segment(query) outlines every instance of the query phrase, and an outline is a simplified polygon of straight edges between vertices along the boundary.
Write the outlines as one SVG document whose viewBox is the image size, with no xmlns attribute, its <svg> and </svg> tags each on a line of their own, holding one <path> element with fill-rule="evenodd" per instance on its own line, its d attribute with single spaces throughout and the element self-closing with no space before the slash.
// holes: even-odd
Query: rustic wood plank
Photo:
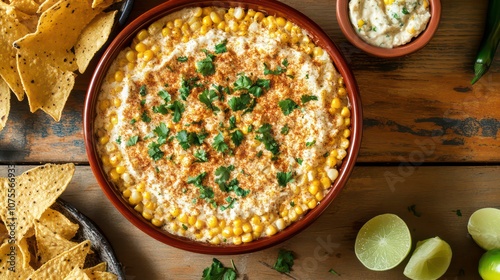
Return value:
<svg viewBox="0 0 500 280">
<path fill-rule="evenodd" d="M 195 254 L 170 247 L 153 239 L 134 227 L 112 206 L 98 186 L 88 166 L 78 166 L 74 178 L 62 197 L 96 222 L 108 237 L 125 269 L 128 279 L 199 279 L 204 268 L 210 265 L 212 258 L 216 257 L 229 267 L 232 258 L 243 279 L 292 279 L 266 267 L 274 264 L 279 249 L 284 248 L 294 251 L 297 257 L 291 276 L 297 279 L 337 279 L 327 271 L 332 268 L 339 273 L 343 279 L 404 279 L 402 272 L 407 261 L 392 270 L 385 272 L 373 272 L 364 268 L 354 254 L 354 242 L 357 232 L 366 220 L 383 213 L 395 213 L 405 220 L 411 231 L 414 242 L 438 235 L 449 243 L 454 253 L 451 265 L 443 279 L 479 279 L 477 264 L 482 251 L 467 234 L 466 224 L 470 215 L 480 207 L 500 207 L 497 197 L 500 166 L 474 167 L 422 167 L 418 168 L 396 167 L 356 167 L 346 187 L 320 218 L 307 229 L 290 240 L 269 249 L 245 255 L 227 256 L 218 256 Z M 6 176 L 8 167 L 0 165 L 0 176 Z M 17 174 L 33 166 L 16 166 Z M 399 179 L 393 185 L 386 177 Z M 416 214 L 407 209 L 414 204 Z M 461 210 L 462 217 L 457 215 L 456 210 Z"/>
<path fill-rule="evenodd" d="M 440 27 L 432 41 L 423 49 L 409 56 L 395 59 L 381 59 L 368 56 L 348 43 L 338 27 L 335 15 L 335 2 L 309 0 L 305 1 L 288 0 L 284 2 L 296 8 L 317 22 L 337 44 L 350 64 L 357 79 L 362 97 L 364 116 L 364 135 L 358 162 L 409 162 L 414 161 L 431 162 L 500 162 L 500 147 L 497 140 L 498 129 L 500 125 L 500 113 L 497 109 L 500 104 L 500 55 L 497 55 L 489 72 L 474 86 L 470 85 L 473 61 L 483 30 L 487 1 L 442 1 L 443 9 Z M 87 162 L 83 143 L 81 113 L 83 109 L 84 93 L 88 85 L 93 67 L 87 73 L 77 79 L 77 90 L 71 95 L 60 123 L 55 122 L 41 112 L 30 114 L 26 102 L 12 101 L 11 117 L 6 128 L 0 132 L 0 162 L 14 161 L 19 162 L 68 161 Z M 154 0 L 135 4 L 130 20 L 162 1 Z M 416 154 L 423 151 L 418 143 L 429 143 L 434 148 L 422 157 Z"/>
</svg>

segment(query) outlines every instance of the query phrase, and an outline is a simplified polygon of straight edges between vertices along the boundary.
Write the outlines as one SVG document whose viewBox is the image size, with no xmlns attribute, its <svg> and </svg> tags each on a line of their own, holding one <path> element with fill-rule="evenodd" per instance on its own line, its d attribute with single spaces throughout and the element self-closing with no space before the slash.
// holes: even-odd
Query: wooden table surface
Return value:
<svg viewBox="0 0 500 280">
<path fill-rule="evenodd" d="M 75 206 L 99 225 L 110 241 L 124 267 L 127 279 L 200 279 L 204 268 L 216 257 L 228 266 L 233 259 L 241 279 L 404 279 L 402 272 L 407 261 L 387 272 L 375 272 L 365 269 L 354 254 L 354 242 L 357 232 L 364 223 L 375 215 L 389 212 L 397 214 L 409 225 L 414 242 L 438 235 L 452 246 L 453 260 L 443 279 L 479 279 L 477 264 L 482 251 L 468 235 L 466 227 L 469 216 L 476 210 L 483 207 L 500 207 L 500 144 L 497 138 L 500 127 L 500 72 L 500 50 L 488 73 L 474 86 L 469 85 L 473 75 L 472 66 L 484 26 L 487 0 L 444 0 L 440 26 L 432 41 L 423 49 L 409 56 L 395 59 L 381 59 L 368 56 L 348 43 L 338 27 L 335 15 L 335 1 L 317 0 L 288 0 L 284 2 L 307 15 L 320 25 L 343 52 L 357 79 L 362 98 L 364 116 L 363 139 L 357 164 L 347 185 L 322 216 L 310 227 L 290 240 L 271 248 L 255 253 L 232 256 L 215 256 L 190 253 L 164 245 L 135 228 L 114 208 L 103 194 L 90 169 L 83 142 L 82 119 L 83 102 L 90 75 L 86 74 L 77 79 L 77 87 L 71 95 L 59 123 L 55 122 L 42 112 L 30 113 L 26 101 L 13 100 L 10 118 L 5 129 L 0 132 L 0 176 L 7 176 L 7 164 L 15 164 L 17 173 L 46 162 L 73 162 L 78 165 L 74 178 L 62 197 Z M 297 257 L 293 270 L 289 275 L 282 275 L 267 266 L 274 264 L 280 247 L 293 250 Z M 148 1 L 135 1 L 131 19 L 163 1 L 152 0 Z M 340 276 L 328 272 L 330 268 L 334 269 Z"/>
</svg>

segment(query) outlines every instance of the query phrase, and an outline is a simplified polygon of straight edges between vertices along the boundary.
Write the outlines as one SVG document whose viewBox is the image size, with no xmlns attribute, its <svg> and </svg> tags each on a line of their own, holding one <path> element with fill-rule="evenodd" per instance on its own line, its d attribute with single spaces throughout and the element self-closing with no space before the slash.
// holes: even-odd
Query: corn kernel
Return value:
<svg viewBox="0 0 500 280">
<path fill-rule="evenodd" d="M 299 217 L 299 215 L 294 211 L 290 211 L 289 216 L 289 220 L 293 222 L 297 220 Z"/>
<path fill-rule="evenodd" d="M 114 155 L 109 158 L 109 162 L 111 166 L 116 167 L 121 160 L 121 156 L 115 155 Z"/>
<path fill-rule="evenodd" d="M 210 216 L 207 221 L 209 227 L 214 228 L 217 226 L 218 226 L 218 221 L 217 217 L 214 216 Z"/>
<path fill-rule="evenodd" d="M 166 27 L 162 29 L 162 35 L 165 37 L 171 35 L 171 33 L 172 33 L 170 28 Z"/>
<path fill-rule="evenodd" d="M 143 43 L 141 43 L 143 42 L 139 43 L 135 46 L 135 50 L 140 53 L 142 53 L 146 51 L 147 50 L 147 46 Z"/>
<path fill-rule="evenodd" d="M 99 138 L 99 143 L 102 145 L 104 145 L 108 143 L 109 141 L 109 136 L 105 135 L 107 136 L 104 136 Z"/>
<path fill-rule="evenodd" d="M 242 238 L 240 236 L 236 236 L 231 240 L 233 240 L 233 244 L 238 245 L 240 245 L 242 242 Z"/>
<path fill-rule="evenodd" d="M 325 176 L 320 179 L 321 184 L 324 189 L 328 189 L 331 185 L 332 182 L 331 181 L 329 178 L 330 177 Z"/>
<path fill-rule="evenodd" d="M 253 241 L 253 237 L 252 233 L 244 233 L 246 234 L 242 235 L 242 237 L 241 237 L 243 242 L 245 243 L 249 243 L 249 242 Z"/>
<path fill-rule="evenodd" d="M 185 213 L 181 213 L 176 219 L 180 222 L 183 223 L 187 223 L 188 221 L 188 217 Z"/>
<path fill-rule="evenodd" d="M 243 19 L 245 17 L 245 13 L 244 9 L 240 7 L 236 7 L 235 9 L 234 7 L 234 17 L 239 20 Z"/>
<path fill-rule="evenodd" d="M 272 226 L 274 225 L 269 225 L 266 229 L 266 234 L 267 236 L 271 236 L 277 233 L 277 231 L 276 227 Z"/>
<path fill-rule="evenodd" d="M 114 169 L 110 171 L 109 174 L 110 178 L 114 181 L 118 181 L 120 177 L 120 176 Z"/>
<path fill-rule="evenodd" d="M 242 227 L 243 232 L 246 233 L 252 232 L 252 226 L 251 224 L 247 222 L 248 223 L 244 223 Z"/>
<path fill-rule="evenodd" d="M 351 134 L 351 131 L 349 129 L 345 129 L 342 134 L 343 137 L 345 138 L 349 138 Z"/>
<path fill-rule="evenodd" d="M 146 186 L 145 182 L 141 182 L 136 185 L 136 190 L 142 193 L 143 192 L 145 191 L 145 184 Z"/>
<path fill-rule="evenodd" d="M 197 221 L 197 217 L 192 215 L 191 214 L 188 218 L 187 223 L 188 221 L 188 224 L 192 226 L 195 225 L 196 221 Z"/>
<path fill-rule="evenodd" d="M 364 20 L 360 19 L 357 21 L 358 28 L 362 28 L 364 25 L 365 24 Z"/>
<path fill-rule="evenodd" d="M 209 27 L 211 26 L 213 22 L 212 21 L 211 17 L 208 15 L 204 17 L 203 16 L 202 23 L 203 25 Z"/>
<path fill-rule="evenodd" d="M 219 24 L 218 22 L 217 29 L 221 30 L 225 30 L 227 26 L 225 21 L 221 21 Z"/>
<path fill-rule="evenodd" d="M 231 237 L 233 233 L 232 228 L 230 227 L 225 227 L 222 231 L 222 235 L 227 238 Z"/>
<path fill-rule="evenodd" d="M 426 8 L 430 5 L 429 4 L 427 0 L 424 0 L 423 3 L 423 7 Z"/>
<path fill-rule="evenodd" d="M 265 15 L 261 12 L 256 12 L 254 16 L 253 17 L 254 21 L 259 22 L 260 22 L 264 19 Z"/>
<path fill-rule="evenodd" d="M 146 211 L 143 211 L 142 214 L 143 217 L 148 220 L 151 220 L 153 217 L 150 212 Z"/>
<path fill-rule="evenodd" d="M 179 229 L 179 225 L 175 223 L 171 224 L 171 230 L 173 231 L 177 231 Z"/>
<path fill-rule="evenodd" d="M 145 39 L 149 36 L 149 32 L 147 30 L 143 29 L 141 31 L 140 30 L 136 36 L 139 41 L 141 41 Z"/>
<path fill-rule="evenodd" d="M 180 28 L 178 27 L 174 27 L 172 30 L 172 36 L 175 38 L 180 38 L 182 36 L 182 32 Z"/>
<path fill-rule="evenodd" d="M 201 35 L 206 35 L 204 34 L 208 33 L 209 29 L 206 25 L 202 25 L 199 32 L 200 32 Z"/>
<path fill-rule="evenodd" d="M 137 204 L 134 208 L 135 211 L 142 213 L 143 211 L 143 205 L 139 203 L 140 204 Z"/>
<path fill-rule="evenodd" d="M 129 203 L 133 205 L 135 205 L 142 201 L 142 194 L 139 192 L 135 190 L 132 190 L 129 199 Z"/>
<path fill-rule="evenodd" d="M 196 229 L 200 230 L 201 229 L 205 226 L 205 223 L 201 220 L 198 219 L 195 223 L 194 225 Z"/>
<path fill-rule="evenodd" d="M 183 24 L 183 23 L 182 19 L 176 18 L 178 19 L 175 19 L 173 23 L 174 25 L 174 27 L 180 28 Z"/>
<path fill-rule="evenodd" d="M 116 82 L 120 82 L 123 81 L 124 77 L 124 73 L 122 71 L 118 70 L 119 71 L 116 71 L 114 75 L 114 79 Z"/>
<path fill-rule="evenodd" d="M 114 98 L 113 101 L 113 105 L 116 107 L 122 106 L 121 105 L 122 102 L 121 99 L 117 98 Z"/>
<path fill-rule="evenodd" d="M 125 189 L 122 193 L 123 197 L 125 198 L 129 198 L 131 194 L 131 190 L 129 189 Z"/>
<path fill-rule="evenodd" d="M 153 218 L 151 221 L 151 223 L 157 227 L 161 227 L 163 225 L 163 221 L 159 219 Z"/>
<path fill-rule="evenodd" d="M 242 234 L 243 234 L 243 230 L 241 226 L 235 226 L 234 225 L 233 230 L 234 235 L 238 236 Z"/>
<path fill-rule="evenodd" d="M 211 12 L 209 16 L 211 20 L 214 24 L 217 24 L 221 22 L 222 21 L 219 15 L 215 12 Z"/>
<path fill-rule="evenodd" d="M 117 166 L 115 169 L 116 172 L 121 175 L 122 173 L 123 175 L 126 171 L 126 168 L 125 167 L 120 165 L 121 166 Z"/>
<path fill-rule="evenodd" d="M 217 245 L 221 243 L 221 242 L 220 238 L 216 236 L 217 237 L 213 237 L 209 242 L 214 245 Z"/>
<path fill-rule="evenodd" d="M 286 25 L 287 21 L 282 17 L 278 17 L 277 19 L 276 17 L 276 21 L 275 19 L 277 25 L 281 27 L 284 27 Z"/>
<path fill-rule="evenodd" d="M 222 229 L 226 227 L 226 221 L 225 220 L 221 220 L 221 222 L 220 220 L 218 226 Z"/>
<path fill-rule="evenodd" d="M 345 118 L 344 123 L 344 124 L 347 128 L 351 123 L 351 118 Z"/>
<path fill-rule="evenodd" d="M 252 224 L 257 225 L 259 225 L 261 222 L 260 218 L 256 215 L 255 215 L 250 219 L 252 220 L 250 220 Z"/>
<path fill-rule="evenodd" d="M 170 210 L 170 214 L 174 217 L 180 216 L 179 215 L 181 212 L 179 208 L 174 208 Z"/>
<path fill-rule="evenodd" d="M 203 13 L 203 9 L 200 7 L 196 7 L 193 12 L 193 16 L 196 17 L 201 17 Z"/>
<path fill-rule="evenodd" d="M 338 176 L 339 175 L 338 170 L 334 169 L 328 169 L 327 171 L 327 175 L 328 177 L 332 182 L 335 181 Z"/>
<path fill-rule="evenodd" d="M 289 32 L 291 32 L 293 25 L 293 23 L 289 21 L 287 21 L 284 27 L 285 30 Z"/>
<path fill-rule="evenodd" d="M 341 112 L 341 116 L 344 117 L 350 117 L 350 111 L 348 107 L 343 107 Z"/>
<path fill-rule="evenodd" d="M 143 194 L 143 198 L 146 200 L 151 200 L 151 193 L 148 191 L 144 191 Z M 151 210 L 153 210 L 152 208 Z"/>
<path fill-rule="evenodd" d="M 157 206 L 157 204 L 156 203 L 152 201 L 148 201 L 147 203 L 146 201 L 145 207 L 146 209 L 151 210 L 155 210 Z"/>
<path fill-rule="evenodd" d="M 324 197 L 324 196 L 323 192 L 318 192 L 315 196 L 315 197 L 317 201 L 321 201 Z"/>
<path fill-rule="evenodd" d="M 276 226 L 278 230 L 283 230 L 286 226 L 285 221 L 281 218 L 279 219 L 277 219 L 275 223 Z"/>
<path fill-rule="evenodd" d="M 200 21 L 196 21 L 192 23 L 191 22 L 190 27 L 191 31 L 196 32 L 194 31 L 198 31 L 201 27 L 202 25 Z"/>
<path fill-rule="evenodd" d="M 307 206 L 309 209 L 313 209 L 315 208 L 317 204 L 317 200 L 315 199 L 311 199 L 308 203 L 307 201 Z"/>
</svg>

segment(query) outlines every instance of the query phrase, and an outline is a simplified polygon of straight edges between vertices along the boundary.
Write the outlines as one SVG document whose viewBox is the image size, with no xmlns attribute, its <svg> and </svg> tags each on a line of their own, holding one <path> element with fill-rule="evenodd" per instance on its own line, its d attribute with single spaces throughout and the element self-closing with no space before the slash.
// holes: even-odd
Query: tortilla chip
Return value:
<svg viewBox="0 0 500 280">
<path fill-rule="evenodd" d="M 84 264 L 85 260 L 90 248 L 90 241 L 87 240 L 80 243 L 69 250 L 60 254 L 56 257 L 50 260 L 44 264 L 30 275 L 28 279 L 35 280 L 62 279 L 72 271 L 75 267 L 82 268 Z"/>
<path fill-rule="evenodd" d="M 76 267 L 63 279 L 66 280 L 90 280 L 90 279 L 84 271 L 84 270 L 81 269 L 77 267 Z"/>
<path fill-rule="evenodd" d="M 39 219 L 46 209 L 50 207 L 65 189 L 67 185 L 71 180 L 75 170 L 74 164 L 49 164 L 34 168 L 26 172 L 15 178 L 17 206 L 14 213 L 17 220 L 16 230 L 15 234 L 16 240 L 20 240 L 28 231 L 33 225 L 35 219 Z M 6 204 L 8 200 L 0 200 L 0 216 L 8 226 L 8 218 L 7 214 L 11 215 Z M 8 184 L 8 181 L 3 180 L 3 185 Z"/>
<path fill-rule="evenodd" d="M 86 274 L 90 277 L 92 273 L 97 272 L 103 272 L 107 270 L 107 264 L 106 262 L 102 262 L 92 267 L 86 268 L 84 270 Z"/>
<path fill-rule="evenodd" d="M 36 2 L 32 0 L 10 0 L 10 5 L 11 5 L 15 7 L 21 11 L 27 14 L 32 15 L 36 14 L 37 11 L 39 7 L 39 4 Z"/>
<path fill-rule="evenodd" d="M 35 221 L 35 233 L 37 244 L 37 258 L 40 263 L 43 264 L 55 257 L 61 253 L 66 251 L 77 245 L 78 243 L 67 240 L 40 223 L 39 221 Z"/>
<path fill-rule="evenodd" d="M 23 87 L 27 95 L 31 112 L 41 109 L 51 116 L 54 120 L 59 121 L 65 104 L 74 84 L 75 75 L 72 71 L 78 69 L 72 49 L 76 43 L 80 33 L 84 28 L 103 8 L 91 9 L 88 0 L 62 0 L 41 14 L 36 32 L 25 36 L 13 43 L 18 50 L 16 59 Z"/>
<path fill-rule="evenodd" d="M 68 240 L 73 238 L 79 228 L 79 225 L 71 222 L 68 218 L 61 213 L 55 210 L 48 208 L 42 215 L 38 221 L 45 226 L 53 232 Z"/>
<path fill-rule="evenodd" d="M 12 244 L 8 242 L 4 242 L 0 247 L 0 279 L 27 279 L 27 276 L 33 273 L 33 269 L 29 264 L 29 259 L 26 266 L 26 260 L 24 259 L 25 253 L 23 253 L 24 248 L 20 248 L 17 244 Z M 23 244 L 23 242 L 24 238 L 19 244 Z"/>
<path fill-rule="evenodd" d="M 0 62 L 0 75 L 9 86 L 17 97 L 20 102 L 24 97 L 24 91 L 20 77 L 17 69 L 16 60 L 16 49 L 12 47 L 13 42 L 21 38 L 29 33 L 29 29 L 20 22 L 20 12 L 16 11 L 13 7 L 6 4 L 0 1 Z"/>
<path fill-rule="evenodd" d="M 118 279 L 117 275 L 113 274 L 114 273 L 106 272 L 96 271 L 89 276 L 89 279 L 94 280 L 114 280 Z"/>
<path fill-rule="evenodd" d="M 0 223 L 0 244 L 2 244 L 4 240 L 8 238 L 9 237 L 9 233 L 5 225 L 6 224 Z"/>
<path fill-rule="evenodd" d="M 60 1 L 61 0 L 47 0 L 42 3 L 41 3 L 37 12 L 39 14 L 43 13 L 44 12 Z"/>
<path fill-rule="evenodd" d="M 80 73 L 84 73 L 89 63 L 92 59 L 97 51 L 105 44 L 112 30 L 115 16 L 117 12 L 116 10 L 108 13 L 102 13 L 96 16 L 85 28 L 79 38 L 75 46 L 75 51 L 76 61 Z"/>
<path fill-rule="evenodd" d="M 4 128 L 6 123 L 8 119 L 10 108 L 10 90 L 6 82 L 1 78 L 0 79 L 0 131 Z"/>
</svg>

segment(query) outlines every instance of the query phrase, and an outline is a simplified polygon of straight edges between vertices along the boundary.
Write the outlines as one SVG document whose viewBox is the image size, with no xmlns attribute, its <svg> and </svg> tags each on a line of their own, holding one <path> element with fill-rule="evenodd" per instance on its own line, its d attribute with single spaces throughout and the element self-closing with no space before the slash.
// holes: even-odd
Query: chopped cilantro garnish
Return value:
<svg viewBox="0 0 500 280">
<path fill-rule="evenodd" d="M 182 114 L 185 110 L 185 107 L 183 103 L 177 100 L 176 100 L 171 104 L 166 107 L 171 110 L 173 114 L 173 122 L 177 123 L 180 121 Z"/>
<path fill-rule="evenodd" d="M 251 79 L 247 76 L 243 74 L 241 75 L 239 75 L 238 79 L 234 82 L 233 87 L 234 85 L 234 90 L 249 90 L 252 85 L 252 83 Z"/>
<path fill-rule="evenodd" d="M 144 122 L 148 123 L 151 122 L 151 118 L 148 116 L 147 112 L 144 111 L 141 116 L 141 120 Z"/>
<path fill-rule="evenodd" d="M 215 91 L 214 90 L 210 90 L 206 89 L 199 95 L 199 100 L 203 103 L 211 110 L 215 112 L 219 112 L 220 110 L 219 108 L 213 105 L 213 101 L 217 100 L 219 97 Z"/>
<path fill-rule="evenodd" d="M 282 111 L 285 116 L 286 116 L 292 113 L 292 111 L 300 107 L 292 100 L 288 98 L 287 99 L 279 101 L 279 103 L 278 104 Z"/>
<path fill-rule="evenodd" d="M 224 267 L 220 261 L 215 258 L 213 258 L 213 262 L 211 266 L 204 269 L 203 272 L 202 276 L 202 280 L 236 280 L 237 274 L 235 269 L 231 268 Z"/>
<path fill-rule="evenodd" d="M 295 207 L 295 203 L 292 201 L 289 203 L 291 207 Z"/>
<path fill-rule="evenodd" d="M 151 142 L 148 146 L 148 155 L 155 161 L 159 160 L 160 159 L 164 156 L 164 152 L 160 149 L 161 144 L 156 142 Z"/>
<path fill-rule="evenodd" d="M 184 230 L 188 230 L 188 229 L 187 225 L 183 224 L 182 223 L 182 227 Z"/>
<path fill-rule="evenodd" d="M 115 140 L 117 142 L 115 143 L 121 144 L 121 136 L 117 136 L 119 137 Z"/>
<path fill-rule="evenodd" d="M 199 150 L 197 150 L 194 154 L 195 159 L 196 157 L 196 162 L 207 162 L 208 160 L 207 154 L 205 150 L 201 149 Z"/>
<path fill-rule="evenodd" d="M 260 97 L 263 93 L 265 88 L 267 91 L 270 87 L 270 80 L 264 79 L 258 79 L 254 84 L 252 81 L 249 77 L 243 74 L 240 74 L 238 78 L 234 83 L 233 86 L 234 86 L 234 90 L 243 90 L 247 91 L 256 97 Z"/>
<path fill-rule="evenodd" d="M 158 106 L 153 106 L 152 109 L 154 113 L 159 113 L 164 115 L 168 113 L 168 109 L 166 105 L 164 104 L 162 104 Z"/>
<path fill-rule="evenodd" d="M 417 205 L 413 204 L 407 207 L 407 208 L 409 212 L 413 213 L 414 216 L 419 217 L 421 216 L 421 213 L 417 212 L 416 207 L 416 206 Z"/>
<path fill-rule="evenodd" d="M 461 217 L 462 215 L 461 210 L 459 209 L 455 210 L 452 211 L 455 212 L 457 216 Z"/>
<path fill-rule="evenodd" d="M 275 70 L 271 70 L 265 62 L 264 65 L 264 75 L 279 75 L 285 72 L 286 72 L 286 65 L 285 68 L 280 65 L 277 66 Z"/>
<path fill-rule="evenodd" d="M 281 130 L 281 134 L 286 135 L 289 133 L 289 128 L 287 124 L 284 125 L 286 126 L 283 126 Z"/>
<path fill-rule="evenodd" d="M 231 165 L 226 167 L 225 166 L 221 166 L 214 172 L 216 179 L 215 177 L 215 182 L 218 184 L 221 191 L 226 192 L 234 191 L 235 192 L 237 196 L 244 197 L 251 191 L 249 190 L 245 190 L 239 187 L 239 182 L 237 179 L 233 179 L 229 181 L 231 171 L 233 171 L 235 166 Z"/>
<path fill-rule="evenodd" d="M 178 58 L 177 56 L 177 61 L 180 62 L 187 62 L 188 60 L 187 56 L 179 56 Z"/>
<path fill-rule="evenodd" d="M 272 135 L 272 128 L 270 124 L 266 123 L 265 123 L 257 130 L 260 134 L 255 137 L 255 139 L 263 143 L 264 143 L 265 146 L 267 150 L 271 151 L 273 155 L 277 155 L 279 152 L 279 145 Z"/>
<path fill-rule="evenodd" d="M 235 146 L 239 146 L 243 140 L 244 138 L 244 136 L 241 130 L 235 130 L 235 131 L 231 133 L 231 139 L 233 142 Z"/>
<path fill-rule="evenodd" d="M 224 40 L 220 43 L 215 46 L 215 53 L 218 54 L 227 52 L 226 43 L 227 45 L 227 41 L 226 39 Z"/>
<path fill-rule="evenodd" d="M 282 65 L 286 67 L 288 67 L 288 61 L 286 57 L 282 62 Z"/>
<path fill-rule="evenodd" d="M 256 155 L 258 158 L 262 157 L 263 153 L 263 151 L 259 150 L 261 151 L 258 151 Z"/>
<path fill-rule="evenodd" d="M 137 120 L 134 118 L 130 120 L 130 124 L 135 124 Z"/>
<path fill-rule="evenodd" d="M 314 145 L 316 142 L 316 140 L 312 140 L 314 141 L 310 141 L 306 142 L 306 147 L 310 147 Z"/>
<path fill-rule="evenodd" d="M 204 76 L 213 75 L 215 72 L 215 66 L 213 62 L 213 61 L 215 57 L 214 55 L 209 53 L 207 50 L 203 50 L 207 57 L 197 62 L 196 63 L 196 68 L 197 72 L 202 74 Z"/>
<path fill-rule="evenodd" d="M 231 116 L 229 119 L 229 128 L 227 129 L 232 130 L 236 128 L 236 120 L 235 116 Z"/>
<path fill-rule="evenodd" d="M 402 9 L 402 13 L 406 15 L 410 14 L 409 13 L 409 12 L 406 7 L 403 7 Z"/>
<path fill-rule="evenodd" d="M 310 101 L 317 101 L 318 99 L 318 97 L 313 95 L 303 95 L 302 94 L 301 99 L 302 104 L 304 104 Z"/>
<path fill-rule="evenodd" d="M 196 132 L 187 132 L 186 130 L 182 130 L 177 133 L 176 138 L 183 149 L 186 150 L 193 145 L 195 145 L 200 146 L 203 142 L 207 135 L 206 133 L 197 134 Z"/>
<path fill-rule="evenodd" d="M 139 90 L 139 94 L 142 96 L 145 96 L 147 94 L 147 90 L 146 85 L 142 85 Z"/>
<path fill-rule="evenodd" d="M 158 93 L 159 96 L 167 103 L 171 101 L 171 95 L 165 90 L 160 90 Z"/>
<path fill-rule="evenodd" d="M 237 199 L 230 197 L 228 197 L 224 200 L 229 203 L 228 204 L 226 207 L 226 205 L 222 205 L 218 208 L 222 211 L 223 211 L 229 208 L 232 209 L 234 208 L 234 204 L 237 200 Z"/>
<path fill-rule="evenodd" d="M 248 124 L 247 131 L 248 133 L 252 132 L 254 127 L 253 126 L 251 123 L 249 126 Z"/>
<path fill-rule="evenodd" d="M 238 97 L 232 97 L 228 102 L 229 107 L 234 111 L 244 110 L 247 109 L 252 100 L 250 94 L 246 93 L 244 94 L 242 94 Z"/>
<path fill-rule="evenodd" d="M 334 274 L 335 275 L 339 275 L 337 276 L 341 275 L 332 268 L 327 272 Z"/>
<path fill-rule="evenodd" d="M 201 185 L 203 180 L 207 174 L 206 172 L 203 172 L 198 175 L 194 177 L 188 177 L 187 183 L 189 184 L 200 185 Z"/>
<path fill-rule="evenodd" d="M 194 87 L 198 87 L 203 86 L 197 83 L 196 82 L 200 79 L 197 77 L 193 77 L 191 78 L 187 78 L 189 79 L 182 78 L 181 82 L 181 86 L 179 89 L 179 91 L 181 99 L 186 100 L 189 95 L 190 95 L 191 91 Z"/>
<path fill-rule="evenodd" d="M 203 185 L 202 182 L 206 175 L 206 172 L 203 172 L 198 175 L 194 177 L 188 177 L 187 183 L 189 184 L 193 184 L 199 189 L 200 193 L 199 199 L 200 198 L 205 200 L 214 206 L 216 206 L 216 204 L 214 200 L 213 199 L 214 195 L 213 188 L 209 187 Z"/>
<path fill-rule="evenodd" d="M 146 104 L 146 99 L 142 99 L 140 102 L 140 105 L 143 106 Z"/>
<path fill-rule="evenodd" d="M 292 172 L 278 172 L 277 175 L 278 184 L 282 187 L 285 187 L 287 183 L 293 181 L 293 177 Z"/>
<path fill-rule="evenodd" d="M 139 140 L 139 136 L 136 135 L 131 137 L 127 140 L 126 145 L 127 146 L 132 146 L 136 144 L 137 144 L 138 140 Z"/>
<path fill-rule="evenodd" d="M 393 13 L 393 15 L 392 15 L 395 19 L 399 19 L 400 17 L 397 13 Z"/>
<path fill-rule="evenodd" d="M 309 79 L 309 73 L 306 73 L 305 78 L 305 79 Z"/>
<path fill-rule="evenodd" d="M 158 139 L 162 139 L 161 141 L 159 140 L 159 142 L 166 142 L 166 140 L 168 136 L 170 131 L 168 127 L 163 122 L 161 123 L 152 131 L 160 138 Z"/>
<path fill-rule="evenodd" d="M 299 158 L 295 158 L 296 162 L 300 165 L 302 165 L 303 161 L 303 159 Z"/>
<path fill-rule="evenodd" d="M 224 137 L 220 131 L 219 134 L 216 136 L 215 137 L 212 146 L 216 151 L 224 153 L 225 151 L 229 149 L 228 145 L 224 142 Z"/>
<path fill-rule="evenodd" d="M 273 269 L 274 269 L 282 273 L 286 273 L 290 272 L 294 263 L 294 256 L 292 251 L 289 251 L 284 249 L 280 249 L 277 260 L 273 267 Z"/>
</svg>

